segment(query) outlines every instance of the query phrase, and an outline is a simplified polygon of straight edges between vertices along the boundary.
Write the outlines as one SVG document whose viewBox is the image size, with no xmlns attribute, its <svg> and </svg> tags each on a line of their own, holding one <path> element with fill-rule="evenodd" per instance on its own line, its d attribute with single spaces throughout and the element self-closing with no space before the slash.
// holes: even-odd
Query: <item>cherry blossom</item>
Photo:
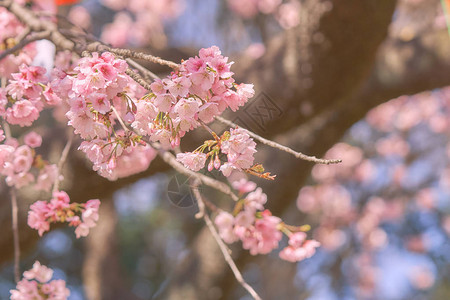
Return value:
<svg viewBox="0 0 450 300">
<path fill-rule="evenodd" d="M 220 211 L 217 215 L 214 221 L 219 230 L 220 237 L 227 243 L 233 243 L 241 239 L 243 248 L 248 250 L 253 255 L 269 253 L 278 247 L 284 232 L 290 236 L 289 247 L 282 250 L 280 257 L 285 260 L 296 261 L 311 257 L 315 252 L 315 248 L 319 246 L 318 242 L 312 240 L 302 243 L 306 237 L 306 233 L 299 231 L 292 233 L 290 229 L 300 230 L 299 228 L 285 225 L 280 218 L 273 216 L 269 210 L 263 208 L 268 198 L 256 184 L 243 178 L 243 179 L 233 182 L 232 185 L 239 190 L 240 195 L 248 194 L 236 204 L 232 214 L 225 211 Z M 302 257 L 298 254 L 293 253 L 303 252 Z"/>
<path fill-rule="evenodd" d="M 11 300 L 40 299 L 53 299 L 64 300 L 68 298 L 71 292 L 66 288 L 66 284 L 64 280 L 54 280 L 50 281 L 53 275 L 53 270 L 43 265 L 42 266 L 38 260 L 33 264 L 33 268 L 23 273 L 23 279 L 17 283 L 16 289 L 11 290 Z"/>
<path fill-rule="evenodd" d="M 279 254 L 280 258 L 289 261 L 293 262 L 300 261 L 306 258 L 310 258 L 315 253 L 315 249 L 320 246 L 320 243 L 314 240 L 306 240 L 306 234 L 303 232 L 297 232 L 292 234 L 289 238 L 289 246 L 283 249 Z"/>
<path fill-rule="evenodd" d="M 75 231 L 77 238 L 88 235 L 89 229 L 96 226 L 96 222 L 98 219 L 98 211 L 100 203 L 98 199 L 89 200 L 85 203 L 70 203 L 70 199 L 66 192 L 58 191 L 53 193 L 53 197 L 50 202 L 42 201 L 38 201 L 32 204 L 28 213 L 28 225 L 32 228 L 38 230 L 38 234 L 42 236 L 44 232 L 48 231 L 51 223 L 60 222 L 68 222 L 70 226 L 76 227 Z"/>
</svg>

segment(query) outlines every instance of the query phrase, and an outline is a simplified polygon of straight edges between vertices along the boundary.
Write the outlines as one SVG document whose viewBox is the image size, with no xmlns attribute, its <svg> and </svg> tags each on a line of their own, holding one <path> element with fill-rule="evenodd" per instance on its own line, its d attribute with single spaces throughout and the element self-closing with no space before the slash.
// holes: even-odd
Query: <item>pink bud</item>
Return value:
<svg viewBox="0 0 450 300">
<path fill-rule="evenodd" d="M 171 141 L 171 146 L 174 147 L 179 146 L 180 144 L 180 138 L 181 137 L 177 136 Z"/>
<path fill-rule="evenodd" d="M 124 120 L 128 123 L 133 123 L 135 121 L 135 117 L 133 113 L 130 111 L 125 115 Z"/>
<path fill-rule="evenodd" d="M 208 165 L 208 170 L 210 173 L 213 169 L 213 165 L 214 167 L 213 162 L 213 161 L 211 158 L 210 161 Z"/>
<path fill-rule="evenodd" d="M 108 164 L 108 168 L 113 169 L 116 167 L 116 159 L 114 156 L 109 160 Z"/>
<path fill-rule="evenodd" d="M 219 169 L 219 168 L 221 164 L 219 159 L 217 155 L 215 157 L 214 163 L 214 167 L 215 169 Z"/>
</svg>

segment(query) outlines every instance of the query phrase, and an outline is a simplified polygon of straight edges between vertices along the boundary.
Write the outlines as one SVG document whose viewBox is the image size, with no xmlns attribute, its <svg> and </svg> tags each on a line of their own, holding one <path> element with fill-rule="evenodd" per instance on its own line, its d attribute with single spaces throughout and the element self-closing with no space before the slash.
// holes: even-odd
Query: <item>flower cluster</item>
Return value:
<svg viewBox="0 0 450 300">
<path fill-rule="evenodd" d="M 309 258 L 315 254 L 316 248 L 320 246 L 319 242 L 315 240 L 306 240 L 306 234 L 303 232 L 297 232 L 291 234 L 289 238 L 289 246 L 285 247 L 279 254 L 280 258 L 289 261 L 293 262 L 300 261 L 304 259 Z"/>
<path fill-rule="evenodd" d="M 179 153 L 176 159 L 186 167 L 194 171 L 198 171 L 204 167 L 208 158 L 211 158 L 208 167 L 209 172 L 214 168 L 219 169 L 226 177 L 230 176 L 233 170 L 241 171 L 246 170 L 252 167 L 254 160 L 253 156 L 256 151 L 256 144 L 248 134 L 246 130 L 240 128 L 236 128 L 225 132 L 219 139 L 207 141 L 194 152 Z M 227 155 L 227 161 L 222 165 L 219 156 L 220 152 Z M 210 149 L 207 154 L 203 153 L 206 149 Z"/>
<path fill-rule="evenodd" d="M 42 96 L 42 92 L 48 79 L 45 74 L 46 72 L 45 68 L 34 66 L 21 65 L 19 68 L 19 73 L 13 73 L 8 85 L 3 89 L 0 88 L 0 116 L 5 118 L 9 124 L 24 126 L 31 126 L 34 121 L 38 119 L 40 113 L 43 109 L 46 102 L 45 93 L 43 98 Z M 58 103 L 53 102 L 48 104 L 54 105 Z"/>
<path fill-rule="evenodd" d="M 42 137 L 33 131 L 25 135 L 24 140 L 24 145 L 19 146 L 19 142 L 15 139 L 9 139 L 5 140 L 5 143 L 0 145 L 0 175 L 5 176 L 5 180 L 8 185 L 20 188 L 29 184 L 34 183 L 34 189 L 48 191 L 58 175 L 58 171 L 56 165 L 50 164 L 42 159 L 40 155 L 36 155 L 34 148 L 39 147 L 42 142 Z M 37 181 L 33 173 L 34 173 L 38 174 Z"/>
<path fill-rule="evenodd" d="M 198 57 L 190 58 L 182 63 L 179 69 L 167 78 L 153 82 L 151 86 L 152 92 L 141 100 L 148 101 L 139 105 L 138 110 L 142 109 L 147 113 L 138 115 L 132 126 L 142 134 L 150 135 L 151 140 L 160 142 L 163 147 L 167 149 L 174 146 L 179 145 L 181 137 L 187 132 L 199 126 L 199 121 L 207 123 L 212 121 L 214 117 L 220 114 L 228 107 L 235 111 L 247 102 L 254 94 L 253 85 L 247 84 L 235 84 L 230 68 L 232 63 L 228 61 L 228 57 L 224 57 L 216 46 L 201 49 Z"/>
<path fill-rule="evenodd" d="M 230 134 L 228 139 L 224 140 L 221 144 L 220 148 L 223 153 L 227 154 L 227 161 L 220 169 L 225 176 L 229 176 L 233 170 L 241 171 L 250 168 L 253 164 L 254 158 L 253 156 L 256 151 L 256 144 L 253 140 L 248 134 L 246 130 L 239 128 L 234 129 L 230 129 Z"/>
<path fill-rule="evenodd" d="M 133 147 L 126 144 L 129 140 L 123 132 L 118 131 L 117 136 L 109 142 L 101 139 L 96 139 L 89 141 L 83 141 L 79 147 L 93 163 L 93 170 L 98 172 L 102 176 L 110 180 L 114 180 L 144 171 L 148 168 L 150 163 L 156 157 L 156 152 L 153 148 L 146 144 Z"/>
<path fill-rule="evenodd" d="M 93 57 L 86 57 L 79 60 L 78 65 L 74 70 L 75 75 L 69 75 L 60 69 L 54 69 L 55 78 L 52 83 L 53 88 L 56 94 L 68 102 L 70 109 L 66 115 L 69 119 L 69 123 L 83 139 L 106 138 L 112 134 L 114 121 L 114 117 L 112 114 L 112 102 L 118 102 L 119 106 L 123 99 L 117 96 L 122 93 L 129 82 L 128 78 L 124 73 L 127 67 L 125 61 L 117 59 L 110 53 L 104 53 L 100 56 L 94 52 Z"/>
<path fill-rule="evenodd" d="M 34 181 L 34 176 L 29 172 L 32 166 L 34 159 L 34 153 L 32 149 L 28 146 L 24 145 L 17 147 L 10 145 L 2 144 L 0 147 L 0 174 L 6 177 L 6 183 L 10 186 L 14 186 L 18 188 L 29 184 Z"/>
<path fill-rule="evenodd" d="M 242 241 L 244 249 L 248 249 L 252 255 L 261 254 L 266 254 L 278 247 L 279 242 L 282 238 L 282 234 L 278 228 L 281 223 L 281 219 L 271 215 L 270 211 L 266 210 L 262 211 L 267 200 L 267 196 L 262 191 L 260 187 L 248 193 L 245 199 L 239 201 L 232 215 L 224 211 L 220 212 L 215 219 L 215 223 L 218 227 L 221 238 L 228 243 L 232 243 L 238 240 Z M 233 185 L 239 189 L 246 189 L 244 188 L 238 188 L 242 185 L 249 185 L 244 181 L 236 182 Z M 250 184 L 250 188 L 257 187 Z"/>
<path fill-rule="evenodd" d="M 289 246 L 280 252 L 280 258 L 290 261 L 299 261 L 312 256 L 315 252 L 315 248 L 319 246 L 318 242 L 314 240 L 305 241 L 306 235 L 304 232 L 297 232 L 293 233 L 290 231 L 298 228 L 284 224 L 280 218 L 273 216 L 269 210 L 264 210 L 264 205 L 267 201 L 267 195 L 263 193 L 261 188 L 256 188 L 256 184 L 241 178 L 241 180 L 233 182 L 233 187 L 238 190 L 241 196 L 248 193 L 244 199 L 238 201 L 232 214 L 222 211 L 215 217 L 215 223 L 219 230 L 219 234 L 225 242 L 230 243 L 241 240 L 244 248 L 249 250 L 252 255 L 270 253 L 273 249 L 278 248 L 280 242 L 282 238 L 282 233 L 289 235 Z"/>
<path fill-rule="evenodd" d="M 76 227 L 75 232 L 77 238 L 88 235 L 90 228 L 95 227 L 98 219 L 98 211 L 100 203 L 99 199 L 94 199 L 81 204 L 77 203 L 70 203 L 70 199 L 66 192 L 61 191 L 53 193 L 53 197 L 50 202 L 42 201 L 38 201 L 31 205 L 28 214 L 28 225 L 32 228 L 37 230 L 40 236 L 50 228 L 50 223 L 63 222 L 68 222 L 70 226 Z"/>
<path fill-rule="evenodd" d="M 53 270 L 40 264 L 38 260 L 33 264 L 33 268 L 23 273 L 23 279 L 17 283 L 16 289 L 11 290 L 11 300 L 47 299 L 64 300 L 68 298 L 71 292 L 66 288 L 66 284 L 64 280 L 54 280 L 50 281 L 53 275 Z"/>
<path fill-rule="evenodd" d="M 66 100 L 70 108 L 66 115 L 69 120 L 69 125 L 73 126 L 75 130 L 85 141 L 79 147 L 94 164 L 93 169 L 102 176 L 112 180 L 140 172 L 148 168 L 156 153 L 151 147 L 140 142 L 140 137 L 130 131 L 125 133 L 123 129 L 118 130 L 114 128 L 119 117 L 129 124 L 135 121 L 136 115 L 140 116 L 147 113 L 143 110 L 139 111 L 134 98 L 139 98 L 145 94 L 145 90 L 134 82 L 125 72 L 128 66 L 124 60 L 116 59 L 112 53 L 104 53 L 100 55 L 93 53 L 93 57 L 85 57 L 80 60 L 73 70 L 68 71 L 58 67 L 54 71 L 55 78 L 52 83 L 54 94 Z M 68 58 L 61 57 L 65 62 L 59 65 L 69 68 Z M 120 115 L 115 115 L 114 110 Z"/>
</svg>

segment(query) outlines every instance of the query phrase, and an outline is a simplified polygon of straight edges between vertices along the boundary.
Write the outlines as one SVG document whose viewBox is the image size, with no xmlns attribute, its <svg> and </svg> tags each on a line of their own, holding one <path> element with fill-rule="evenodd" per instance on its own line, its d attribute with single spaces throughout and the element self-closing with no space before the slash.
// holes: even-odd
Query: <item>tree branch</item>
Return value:
<svg viewBox="0 0 450 300">
<path fill-rule="evenodd" d="M 314 156 L 309 156 L 304 154 L 300 152 L 295 151 L 290 148 L 270 140 L 266 139 L 244 128 L 250 136 L 264 144 L 276 149 L 286 152 L 293 155 L 297 158 L 316 163 L 323 164 L 335 164 L 343 161 L 339 159 L 319 159 Z M 231 127 L 238 127 L 243 128 L 236 124 L 219 116 L 215 119 Z"/>
<path fill-rule="evenodd" d="M 18 51 L 30 43 L 31 43 L 38 40 L 46 39 L 50 36 L 50 32 L 44 31 L 40 32 L 37 32 L 32 34 L 27 38 L 20 40 L 17 44 L 10 48 L 0 53 L 0 60 L 4 59 L 5 57 Z"/>
<path fill-rule="evenodd" d="M 10 191 L 11 198 L 12 216 L 12 227 L 13 231 L 14 249 L 14 275 L 15 281 L 16 283 L 20 281 L 21 274 L 20 271 L 20 247 L 19 240 L 18 217 L 18 210 L 16 190 L 13 186 Z"/>
</svg>

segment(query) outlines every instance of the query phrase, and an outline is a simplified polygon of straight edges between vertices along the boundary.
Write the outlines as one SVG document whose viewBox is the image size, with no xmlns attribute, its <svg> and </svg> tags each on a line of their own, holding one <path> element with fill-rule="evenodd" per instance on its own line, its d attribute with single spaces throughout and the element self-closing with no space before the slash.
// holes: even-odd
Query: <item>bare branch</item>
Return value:
<svg viewBox="0 0 450 300">
<path fill-rule="evenodd" d="M 126 132 L 130 131 L 124 123 L 118 112 L 114 106 L 111 106 L 112 109 L 121 126 L 124 130 Z"/>
<path fill-rule="evenodd" d="M 14 186 L 10 190 L 11 203 L 12 223 L 13 238 L 14 250 L 14 277 L 16 283 L 20 281 L 20 243 L 19 239 L 18 218 L 18 208 L 16 190 Z M 3 128 L 5 133 L 6 139 L 11 139 L 11 131 L 8 123 L 5 120 L 3 123 Z M 2 79 L 2 87 L 4 84 L 5 80 Z"/>
<path fill-rule="evenodd" d="M 10 48 L 0 53 L 0 60 L 4 59 L 8 55 L 12 54 L 21 49 L 30 43 L 39 40 L 46 39 L 50 36 L 50 32 L 46 31 L 41 31 L 43 32 L 37 32 L 30 35 L 30 37 L 20 40 L 17 44 Z"/>
<path fill-rule="evenodd" d="M 30 31 L 35 32 L 49 32 L 49 36 L 48 39 L 52 41 L 55 45 L 63 49 L 73 50 L 75 47 L 75 43 L 62 35 L 58 30 L 57 26 L 53 22 L 39 19 L 34 12 L 28 9 L 13 1 L 9 0 L 0 1 L 0 7 L 4 7 L 16 16 L 21 22 L 29 27 Z"/>
<path fill-rule="evenodd" d="M 69 138 L 63 150 L 59 161 L 57 167 L 57 174 L 53 187 L 53 193 L 57 192 L 59 190 L 60 176 L 62 172 L 62 168 L 66 160 L 70 149 L 72 144 L 73 138 L 73 136 L 74 135 L 70 134 Z"/>
<path fill-rule="evenodd" d="M 286 152 L 293 155 L 297 158 L 316 163 L 325 164 L 335 164 L 343 161 L 339 159 L 320 159 L 313 156 L 309 156 L 304 154 L 300 152 L 295 151 L 287 146 L 282 145 L 270 140 L 264 138 L 252 132 L 247 129 L 241 127 L 234 123 L 219 116 L 215 119 L 222 123 L 232 127 L 238 127 L 243 129 L 247 131 L 250 136 L 264 144 L 272 147 Z"/>
<path fill-rule="evenodd" d="M 16 191 L 14 187 L 12 187 L 10 193 L 11 197 L 12 217 L 13 240 L 14 246 L 14 275 L 15 281 L 16 283 L 20 281 L 20 245 L 19 241 L 18 218 L 18 209 Z"/>
<path fill-rule="evenodd" d="M 89 51 L 107 51 L 123 57 L 128 58 L 139 59 L 151 62 L 157 64 L 164 65 L 176 70 L 181 66 L 171 61 L 165 60 L 159 57 L 144 53 L 140 52 L 136 52 L 128 49 L 112 48 L 102 43 L 98 42 L 95 42 L 90 44 L 85 48 Z"/>
<path fill-rule="evenodd" d="M 155 74 L 146 68 L 139 64 L 133 60 L 129 58 L 127 58 L 126 61 L 129 65 L 135 68 L 143 74 L 146 78 L 148 81 L 150 78 L 154 79 L 159 79 L 159 77 Z M 151 77 L 149 78 L 147 77 Z"/>
<path fill-rule="evenodd" d="M 128 49 L 124 49 L 112 48 L 107 47 L 107 51 L 111 52 L 118 55 L 129 58 L 145 60 L 154 63 L 167 66 L 171 68 L 176 70 L 181 66 L 171 61 L 168 61 L 156 56 L 139 52 L 132 51 Z"/>
<path fill-rule="evenodd" d="M 247 290 L 250 295 L 256 300 L 263 300 L 252 287 L 245 281 L 243 277 L 232 258 L 230 254 L 230 249 L 228 248 L 220 237 L 208 214 L 205 213 L 205 205 L 203 201 L 202 197 L 198 189 L 199 181 L 196 181 L 191 188 L 197 201 L 199 209 L 199 213 L 195 217 L 203 217 L 208 228 L 218 245 L 223 255 L 225 260 L 230 267 L 237 281 L 241 284 L 243 288 Z"/>
<path fill-rule="evenodd" d="M 149 90 L 151 89 L 150 86 L 139 74 L 132 70 L 128 68 L 125 73 L 129 76 L 135 81 L 143 87 L 144 89 Z"/>
</svg>

